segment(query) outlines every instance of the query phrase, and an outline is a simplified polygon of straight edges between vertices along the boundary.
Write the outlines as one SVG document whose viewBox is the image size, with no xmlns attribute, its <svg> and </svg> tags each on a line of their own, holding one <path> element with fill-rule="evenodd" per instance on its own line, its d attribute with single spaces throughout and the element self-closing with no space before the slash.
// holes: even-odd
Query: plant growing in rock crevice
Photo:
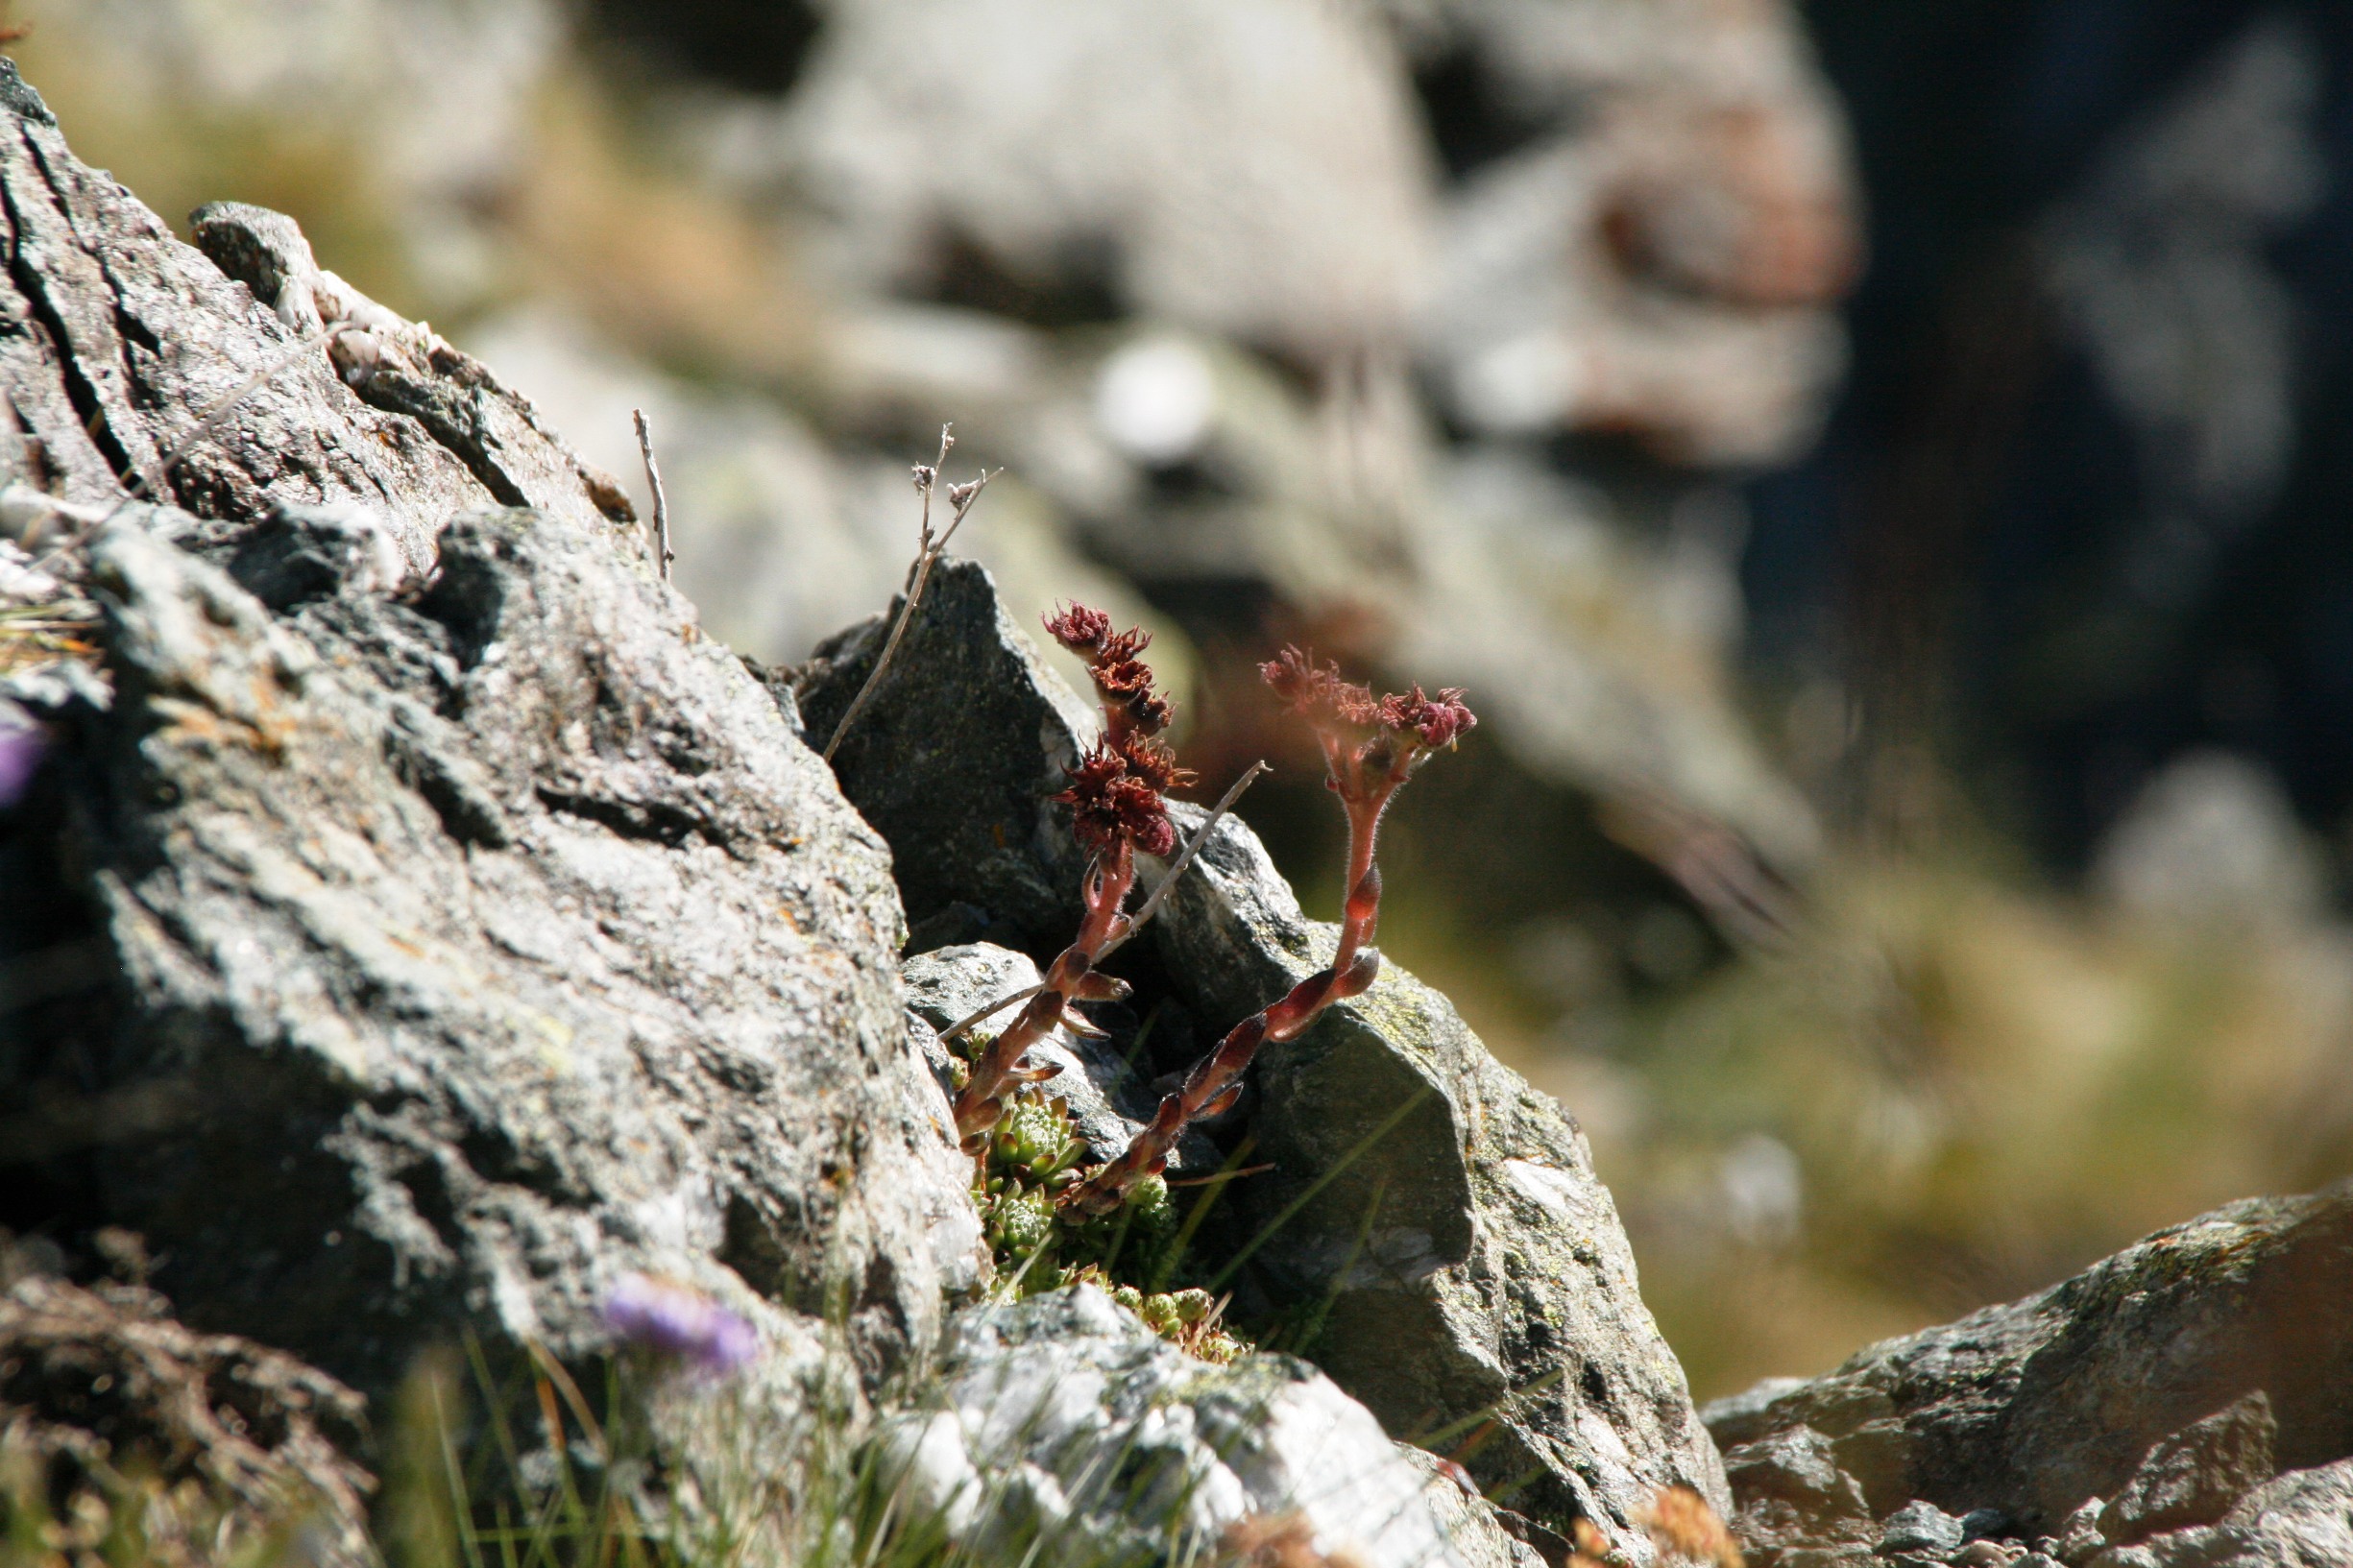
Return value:
<svg viewBox="0 0 2353 1568">
<path fill-rule="evenodd" d="M 1350 826 L 1347 895 L 1334 962 L 1235 1027 L 1192 1071 L 1124 1150 L 1084 1175 L 1078 1167 L 1089 1150 L 1074 1131 L 1066 1103 L 1036 1087 L 1061 1070 L 1030 1054 L 1057 1026 L 1101 1036 L 1077 1003 L 1124 998 L 1130 988 L 1097 968 L 1151 913 L 1239 789 L 1238 784 L 1133 918 L 1124 912 L 1140 855 L 1168 857 L 1177 842 L 1163 792 L 1192 780 L 1158 737 L 1173 711 L 1140 656 L 1149 639 L 1140 630 L 1115 634 L 1103 613 L 1076 605 L 1045 620 L 1046 630 L 1086 663 L 1105 717 L 1102 741 L 1067 772 L 1070 785 L 1055 799 L 1074 809 L 1073 833 L 1089 852 L 1080 929 L 1032 992 L 1003 999 L 944 1032 L 949 1041 L 1002 1006 L 1025 1000 L 1021 1012 L 962 1066 L 954 1117 L 963 1148 L 978 1159 L 977 1194 L 995 1253 L 1009 1278 L 1038 1289 L 1091 1276 L 1115 1289 L 1170 1339 L 1215 1353 L 1235 1342 L 1215 1329 L 1215 1309 L 1202 1291 L 1148 1294 L 1121 1279 L 1124 1264 L 1152 1279 L 1165 1277 L 1174 1216 L 1162 1171 L 1186 1125 L 1231 1106 L 1259 1047 L 1298 1036 L 1332 1002 L 1362 994 L 1376 978 L 1380 877 L 1373 861 L 1380 821 L 1393 795 L 1437 750 L 1449 747 L 1476 722 L 1459 689 L 1377 696 L 1291 647 L 1261 670 L 1277 696 L 1314 727 Z"/>
<path fill-rule="evenodd" d="M 1026 1053 L 1058 1025 L 1088 1036 L 1103 1033 L 1074 1006 L 1079 1001 L 1120 1000 L 1129 993 L 1127 983 L 1093 967 L 1133 927 L 1123 906 L 1135 882 L 1135 854 L 1167 856 L 1177 840 L 1162 793 L 1193 779 L 1157 736 L 1174 712 L 1139 657 L 1150 637 L 1138 629 L 1115 635 L 1104 613 L 1075 605 L 1045 622 L 1048 632 L 1086 663 L 1102 703 L 1106 727 L 1101 742 L 1069 772 L 1070 785 L 1055 799 L 1074 809 L 1074 833 L 1091 856 L 1081 892 L 1084 912 L 1079 933 L 1048 969 L 1038 993 L 976 1058 L 955 1102 L 956 1127 L 967 1152 L 981 1153 L 1010 1095 L 1022 1085 L 1049 1078 L 1059 1069 L 1028 1061 Z"/>
<path fill-rule="evenodd" d="M 1362 994 L 1376 979 L 1381 957 L 1370 944 L 1376 930 L 1381 884 L 1374 858 L 1379 826 L 1391 798 L 1438 749 L 1449 748 L 1476 722 L 1460 688 L 1444 688 L 1433 699 L 1420 689 L 1376 697 L 1369 688 L 1345 682 L 1334 664 L 1321 665 L 1293 646 L 1260 671 L 1277 697 L 1313 726 L 1327 761 L 1327 786 L 1338 795 L 1349 821 L 1348 889 L 1333 963 L 1298 983 L 1286 996 L 1235 1026 L 1213 1051 L 1197 1063 L 1177 1091 L 1164 1098 L 1152 1122 L 1122 1154 L 1071 1189 L 1063 1203 L 1083 1215 L 1113 1211 L 1141 1183 L 1157 1175 L 1188 1123 L 1229 1108 L 1241 1092 L 1243 1075 L 1262 1045 L 1298 1036 L 1330 1003 Z"/>
</svg>

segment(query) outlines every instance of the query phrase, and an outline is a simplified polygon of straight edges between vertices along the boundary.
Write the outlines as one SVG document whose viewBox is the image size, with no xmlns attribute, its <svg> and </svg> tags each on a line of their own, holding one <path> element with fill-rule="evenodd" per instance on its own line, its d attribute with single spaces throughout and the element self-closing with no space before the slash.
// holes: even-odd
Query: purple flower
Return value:
<svg viewBox="0 0 2353 1568">
<path fill-rule="evenodd" d="M 39 727 L 24 721 L 12 705 L 0 704 L 0 810 L 8 809 L 20 798 L 36 771 L 46 749 L 46 736 Z"/>
<path fill-rule="evenodd" d="M 757 1332 L 750 1322 L 705 1294 L 681 1284 L 635 1273 L 620 1278 L 603 1304 L 605 1320 L 617 1337 L 626 1344 L 713 1374 L 734 1373 L 756 1358 L 760 1347 Z"/>
</svg>

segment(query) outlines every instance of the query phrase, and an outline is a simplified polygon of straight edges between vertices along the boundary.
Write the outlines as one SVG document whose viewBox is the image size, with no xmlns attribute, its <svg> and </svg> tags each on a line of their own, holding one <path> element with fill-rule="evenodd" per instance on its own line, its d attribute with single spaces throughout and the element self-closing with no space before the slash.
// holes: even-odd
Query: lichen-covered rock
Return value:
<svg viewBox="0 0 2353 1568">
<path fill-rule="evenodd" d="M 2278 1465 L 2308 1471 L 2353 1456 L 2353 1183 L 2305 1197 L 2249 1199 L 2157 1234 L 2041 1294 L 1863 1351 L 1833 1373 L 1806 1383 L 1776 1385 L 1710 1406 L 1705 1414 L 1727 1461 L 1756 1560 L 1763 1568 L 1855 1538 L 1852 1507 L 1784 1520 L 1777 1511 L 1778 1455 L 1827 1454 L 1839 1472 L 1833 1492 L 1852 1484 L 1881 1519 L 1918 1499 L 1955 1514 L 1998 1509 L 2016 1541 L 2052 1540 L 2069 1562 L 2150 1551 L 2219 1515 Z"/>
<path fill-rule="evenodd" d="M 1187 1358 L 1094 1287 L 1077 1286 L 1015 1306 L 971 1310 L 958 1318 L 937 1411 L 899 1415 L 881 1435 L 882 1475 L 896 1493 L 898 1516 L 919 1529 L 936 1527 L 979 1560 L 1014 1562 L 1034 1548 L 1040 1564 L 1180 1561 L 1221 1544 L 1239 1557 L 1245 1544 L 1284 1535 L 1329 1557 L 1375 1568 L 1502 1568 L 1527 1560 L 1482 1506 L 1408 1458 L 1363 1408 L 1312 1369 L 1288 1357 L 1254 1356 L 1224 1368 Z"/>
<path fill-rule="evenodd" d="M 1491 1057 L 1443 999 L 1392 965 L 1370 994 L 1336 1007 L 1301 1039 L 1262 1051 L 1242 1114 L 1265 1172 L 1231 1184 L 1220 1241 L 1249 1255 L 1235 1282 L 1256 1311 L 1320 1324 L 1308 1354 L 1401 1437 L 1470 1432 L 1495 1417 L 1464 1462 L 1483 1485 L 1510 1488 L 1514 1507 L 1556 1531 L 1589 1516 L 1640 1561 L 1652 1551 L 1637 1522 L 1663 1485 L 1689 1484 L 1719 1508 L 1730 1506 L 1719 1461 L 1692 1409 L 1682 1372 L 1640 1300 L 1629 1244 L 1574 1122 Z M 1081 736 L 1083 709 L 997 609 L 984 572 L 952 563 L 943 567 L 879 699 L 841 747 L 843 789 L 891 841 L 912 918 L 967 905 L 973 922 L 1031 910 L 1031 951 L 1054 952 L 1076 927 L 1079 862 L 1061 813 L 1044 802 Z M 1310 923 L 1249 829 L 1229 816 L 1149 932 L 1151 980 L 1213 1032 L 1257 1011 L 1331 954 L 1334 929 Z M 813 736 L 826 734 L 882 634 L 876 622 L 850 634 L 799 682 Z M 1187 833 L 1204 820 L 1199 808 L 1175 808 Z"/>
<path fill-rule="evenodd" d="M 1311 1356 L 1400 1436 L 1493 1425 L 1464 1461 L 1486 1487 L 1510 1490 L 1516 1508 L 1557 1528 L 1582 1515 L 1642 1561 L 1651 1548 L 1637 1524 L 1664 1485 L 1687 1484 L 1721 1510 L 1730 1500 L 1720 1462 L 1691 1406 L 1685 1377 L 1640 1298 L 1631 1249 L 1582 1133 L 1562 1108 L 1493 1059 L 1443 997 L 1391 964 L 1370 993 L 1335 1006 L 1300 1039 L 1264 1048 L 1253 1070 L 1259 1098 L 1249 1130 L 1274 1172 L 1236 1187 L 1243 1232 L 1262 1242 L 1250 1259 L 1255 1285 L 1272 1301 L 1321 1316 Z M 1170 984 L 1204 1018 L 1240 1017 L 1330 960 L 1337 928 L 1308 920 L 1253 834 L 1233 818 L 1221 825 L 1154 929 Z"/>
<path fill-rule="evenodd" d="M 843 739 L 834 762 L 843 791 L 890 844 L 916 950 L 983 939 L 1050 958 L 1078 928 L 1084 858 L 1069 832 L 1068 815 L 1047 802 L 1100 727 L 1094 712 L 1042 660 L 1025 630 L 1012 624 L 984 567 L 949 558 L 934 571 L 927 594 L 874 698 Z M 828 639 L 794 683 L 810 743 L 822 750 L 870 670 L 899 609 L 895 599 L 889 612 Z"/>
<path fill-rule="evenodd" d="M 813 1314 L 828 1314 L 869 1378 L 934 1343 L 943 1291 L 985 1270 L 961 1166 L 919 1110 L 929 1084 L 905 1030 L 895 963 L 903 924 L 887 853 L 741 662 L 702 637 L 594 479 L 514 395 L 410 325 L 347 300 L 331 309 L 422 353 L 402 372 L 440 412 L 388 413 L 353 396 L 325 345 L 280 319 L 290 278 L 331 292 L 290 221 L 255 209 L 212 210 L 206 233 L 254 281 L 234 282 L 109 181 L 76 164 L 33 93 L 0 64 L 0 185 L 14 266 L 0 287 L 0 374 L 11 527 L 78 537 L 53 567 L 103 606 L 103 681 L 16 679 L 15 693 L 51 722 L 43 770 L 0 828 L 0 960 L 52 980 L 0 1019 L 0 1178 L 17 1214 L 72 1237 L 109 1221 L 146 1233 L 184 1319 L 294 1349 L 368 1392 L 390 1387 L 421 1347 L 467 1329 L 580 1355 L 605 1342 L 600 1298 L 628 1270 L 677 1275 L 751 1317 L 772 1349 L 759 1377 L 782 1398 L 802 1373 L 836 1364 Z M 133 481 L 185 509 L 124 503 Z M 535 511 L 488 509 L 507 490 L 544 503 Z"/>
<path fill-rule="evenodd" d="M 594 536 L 533 513 L 486 513 L 450 525 L 432 590 L 407 601 L 337 595 L 277 622 L 226 576 L 127 520 L 93 545 L 93 576 L 107 595 L 111 711 L 80 712 L 54 803 L 61 874 L 92 902 L 115 1001 L 14 1062 L 7 1092 L 96 1104 L 41 1172 L 100 1214 L 146 1233 L 167 1261 L 158 1278 L 190 1316 L 299 1349 L 369 1387 L 388 1386 L 421 1344 L 469 1324 L 578 1354 L 599 1340 L 598 1297 L 627 1269 L 673 1272 L 730 1297 L 788 1339 L 788 1309 L 816 1315 L 845 1280 L 851 1338 L 877 1372 L 936 1332 L 943 1223 L 977 1238 L 955 1162 L 925 1163 L 939 1135 L 907 1110 L 913 1077 L 891 957 L 900 924 L 885 855 L 738 661 L 691 633 L 685 607 Z M 117 1101 L 159 1106 L 145 1122 L 109 1116 Z M 64 1159 L 77 1141 L 103 1146 L 103 1160 Z"/>
</svg>

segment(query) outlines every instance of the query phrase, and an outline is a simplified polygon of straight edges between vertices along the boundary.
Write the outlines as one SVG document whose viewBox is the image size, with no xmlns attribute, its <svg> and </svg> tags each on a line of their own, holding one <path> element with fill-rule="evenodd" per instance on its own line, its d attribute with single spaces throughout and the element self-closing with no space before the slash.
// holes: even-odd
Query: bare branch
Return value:
<svg viewBox="0 0 2353 1568">
<path fill-rule="evenodd" d="M 669 580 L 676 552 L 671 548 L 666 493 L 656 461 L 647 422 L 643 410 L 632 408 L 632 416 L 653 500 L 654 543 L 660 579 L 666 582 Z"/>
<path fill-rule="evenodd" d="M 1042 982 L 1000 998 L 974 1011 L 938 1034 L 937 1038 L 942 1045 L 958 1037 L 1000 1011 L 1015 1003 L 1028 1001 L 1045 988 Z"/>
<path fill-rule="evenodd" d="M 1187 842 L 1129 922 L 1127 931 L 1104 950 L 1104 957 L 1132 938 L 1156 912 L 1172 888 L 1240 797 L 1260 775 L 1270 770 L 1270 764 L 1262 760 L 1254 762 L 1231 784 L 1201 827 Z"/>
<path fill-rule="evenodd" d="M 984 469 L 974 480 L 949 486 L 947 494 L 954 513 L 946 528 L 934 539 L 931 524 L 931 499 L 939 477 L 939 470 L 954 444 L 951 425 L 943 425 L 938 459 L 933 466 L 916 465 L 912 480 L 922 499 L 918 550 L 910 570 L 900 613 L 873 667 L 840 718 L 824 751 L 825 761 L 831 762 L 850 727 L 874 696 L 921 602 L 933 569 L 945 551 L 946 545 L 971 510 L 992 475 Z"/>
</svg>

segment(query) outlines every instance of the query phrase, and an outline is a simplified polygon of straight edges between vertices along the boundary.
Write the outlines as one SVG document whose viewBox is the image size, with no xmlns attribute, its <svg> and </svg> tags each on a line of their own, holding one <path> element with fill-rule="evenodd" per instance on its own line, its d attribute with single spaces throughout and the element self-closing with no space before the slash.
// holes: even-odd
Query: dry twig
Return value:
<svg viewBox="0 0 2353 1568">
<path fill-rule="evenodd" d="M 946 528 L 934 539 L 930 519 L 932 495 L 953 443 L 952 426 L 943 425 L 938 455 L 934 465 L 917 465 L 913 471 L 914 484 L 922 499 L 918 550 L 910 570 L 902 609 L 873 667 L 837 725 L 822 756 L 830 764 L 844 736 L 877 690 L 918 607 L 933 569 L 992 474 L 983 469 L 974 480 L 948 486 L 947 496 L 954 513 Z"/>
<path fill-rule="evenodd" d="M 1152 919 L 1179 877 L 1183 875 L 1208 838 L 1241 796 L 1260 775 L 1272 769 L 1264 760 L 1253 762 L 1228 788 L 1201 827 L 1187 842 L 1131 919 L 1126 930 L 1105 948 L 1104 956 L 1127 943 Z"/>
<path fill-rule="evenodd" d="M 656 461 L 647 422 L 642 409 L 633 408 L 632 416 L 653 500 L 653 540 L 659 575 L 662 581 L 668 581 L 671 574 L 671 564 L 676 558 L 670 540 L 666 493 Z"/>
</svg>

